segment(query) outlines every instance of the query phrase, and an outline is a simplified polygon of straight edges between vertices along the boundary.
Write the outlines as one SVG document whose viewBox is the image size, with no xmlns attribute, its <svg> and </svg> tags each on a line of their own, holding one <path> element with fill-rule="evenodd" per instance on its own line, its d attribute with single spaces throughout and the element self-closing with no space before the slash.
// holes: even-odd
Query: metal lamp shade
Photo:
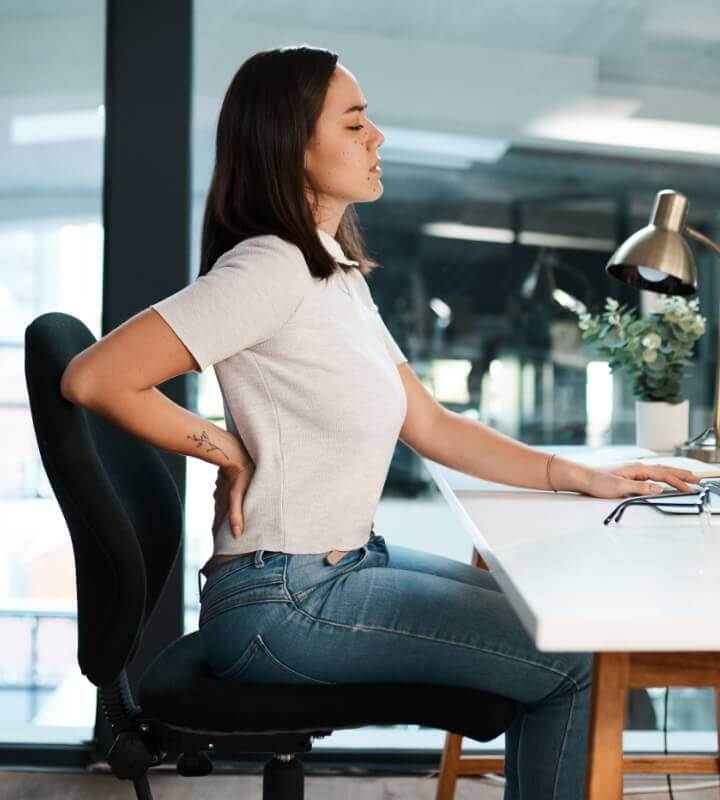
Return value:
<svg viewBox="0 0 720 800">
<path fill-rule="evenodd" d="M 609 274 L 627 284 L 637 288 L 663 294 L 689 296 L 697 293 L 697 271 L 694 257 L 685 238 L 682 234 L 687 213 L 687 199 L 679 193 L 669 190 L 663 190 L 657 194 L 648 225 L 627 238 L 615 252 L 605 268 Z"/>
<path fill-rule="evenodd" d="M 605 268 L 609 274 L 627 284 L 637 288 L 663 294 L 689 296 L 697 293 L 697 271 L 693 255 L 685 239 L 681 234 L 648 225 L 631 236 L 616 250 Z"/>
</svg>

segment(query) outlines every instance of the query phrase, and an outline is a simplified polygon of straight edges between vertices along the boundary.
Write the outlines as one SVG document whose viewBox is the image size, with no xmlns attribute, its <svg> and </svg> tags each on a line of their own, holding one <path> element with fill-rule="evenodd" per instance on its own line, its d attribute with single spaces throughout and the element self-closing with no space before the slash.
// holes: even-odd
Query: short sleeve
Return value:
<svg viewBox="0 0 720 800">
<path fill-rule="evenodd" d="M 163 317 L 197 361 L 201 372 L 207 367 L 270 338 L 291 318 L 299 306 L 312 277 L 300 249 L 275 235 L 262 235 L 247 239 L 220 256 L 209 271 L 181 290 L 150 306 Z"/>
<path fill-rule="evenodd" d="M 375 314 L 379 323 L 385 344 L 388 353 L 396 365 L 408 361 L 408 359 L 398 345 L 386 326 L 379 312 L 378 306 L 375 304 L 366 279 L 360 270 L 356 268 L 350 271 L 354 276 L 360 291 L 361 299 Z"/>
</svg>

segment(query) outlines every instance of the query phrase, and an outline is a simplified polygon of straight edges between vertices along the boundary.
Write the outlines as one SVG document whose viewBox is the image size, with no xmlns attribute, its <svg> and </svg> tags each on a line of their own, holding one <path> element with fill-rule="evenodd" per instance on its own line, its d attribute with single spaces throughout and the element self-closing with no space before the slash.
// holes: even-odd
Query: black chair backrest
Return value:
<svg viewBox="0 0 720 800">
<path fill-rule="evenodd" d="M 25 330 L 25 374 L 32 418 L 42 462 L 69 529 L 75 558 L 78 626 L 78 664 L 83 674 L 98 687 L 113 681 L 133 657 L 178 553 L 183 530 L 183 507 L 175 482 L 156 449 L 96 414 L 66 400 L 60 393 L 60 380 L 67 365 L 74 356 L 97 341 L 83 322 L 68 314 L 55 312 L 40 315 Z"/>
</svg>

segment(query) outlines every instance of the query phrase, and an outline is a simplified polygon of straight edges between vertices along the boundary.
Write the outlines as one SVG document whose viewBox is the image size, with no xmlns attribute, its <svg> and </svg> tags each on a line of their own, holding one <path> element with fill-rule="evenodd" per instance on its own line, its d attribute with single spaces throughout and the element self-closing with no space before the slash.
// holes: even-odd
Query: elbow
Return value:
<svg viewBox="0 0 720 800">
<path fill-rule="evenodd" d="M 81 373 L 73 359 L 69 362 L 62 375 L 59 388 L 63 398 L 72 403 L 79 405 L 86 406 L 88 402 L 89 389 L 87 377 Z"/>
</svg>

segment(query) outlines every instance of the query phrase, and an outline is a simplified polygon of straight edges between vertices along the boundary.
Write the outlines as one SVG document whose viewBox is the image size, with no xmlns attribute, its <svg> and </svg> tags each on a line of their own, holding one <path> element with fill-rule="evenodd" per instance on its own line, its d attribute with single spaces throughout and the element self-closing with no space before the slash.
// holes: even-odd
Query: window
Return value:
<svg viewBox="0 0 720 800">
<path fill-rule="evenodd" d="M 19 742 L 77 743 L 92 738 L 96 708 L 96 688 L 80 673 L 77 663 L 75 568 L 70 537 L 40 460 L 29 408 L 24 371 L 24 339 L 26 326 L 37 316 L 54 310 L 74 314 L 99 337 L 102 290 L 102 227 L 101 210 L 104 68 L 104 5 L 96 3 L 57 4 L 46 0 L 31 4 L 9 3 L 0 8 L 0 117 L 4 134 L 0 139 L 0 361 L 0 426 L 4 432 L 4 457 L 0 462 L 0 632 L 4 652 L 0 664 L 0 741 Z"/>
<path fill-rule="evenodd" d="M 215 126 L 224 91 L 241 62 L 260 49 L 304 43 L 333 49 L 358 79 L 386 139 L 382 149 L 384 195 L 379 201 L 356 206 L 372 254 L 384 266 L 369 279 L 384 319 L 423 381 L 443 404 L 530 444 L 586 444 L 633 443 L 635 403 L 628 386 L 583 344 L 568 298 L 598 310 L 607 295 L 632 304 L 651 302 L 605 274 L 604 267 L 616 244 L 647 222 L 656 190 L 673 187 L 690 197 L 689 223 L 717 239 L 720 198 L 717 158 L 720 127 L 707 109 L 719 107 L 714 64 L 704 36 L 711 21 L 720 22 L 720 10 L 700 2 L 605 8 L 596 4 L 527 4 L 518 16 L 502 0 L 442 7 L 395 4 L 379 17 L 361 7 L 338 14 L 332 2 L 299 2 L 278 12 L 275 5 L 253 6 L 197 0 L 194 21 L 193 276 L 197 274 L 200 219 L 213 164 Z M 416 456 L 398 444 L 375 525 L 388 542 L 432 549 L 467 562 L 471 558 L 462 532 L 450 536 L 453 520 Z M 211 553 L 213 467 L 188 459 L 187 630 L 196 626 L 196 570 Z M 714 723 L 711 691 L 672 689 L 670 725 L 678 737 L 699 734 L 711 749 Z M 686 389 L 691 405 L 691 434 L 704 428 L 711 410 L 717 349 L 709 333 L 699 343 L 695 369 Z M 662 726 L 662 691 L 652 690 L 634 695 L 627 726 L 640 732 Z M 708 332 L 717 324 L 716 282 L 711 254 L 695 249 L 703 289 L 700 312 L 708 318 Z M 198 378 L 198 411 L 221 421 L 222 405 L 212 371 Z M 314 745 L 361 747 L 368 741 L 362 731 L 344 731 Z M 396 730 L 372 732 L 372 746 L 394 746 Z M 404 748 L 426 747 L 428 731 L 400 737 Z"/>
</svg>

